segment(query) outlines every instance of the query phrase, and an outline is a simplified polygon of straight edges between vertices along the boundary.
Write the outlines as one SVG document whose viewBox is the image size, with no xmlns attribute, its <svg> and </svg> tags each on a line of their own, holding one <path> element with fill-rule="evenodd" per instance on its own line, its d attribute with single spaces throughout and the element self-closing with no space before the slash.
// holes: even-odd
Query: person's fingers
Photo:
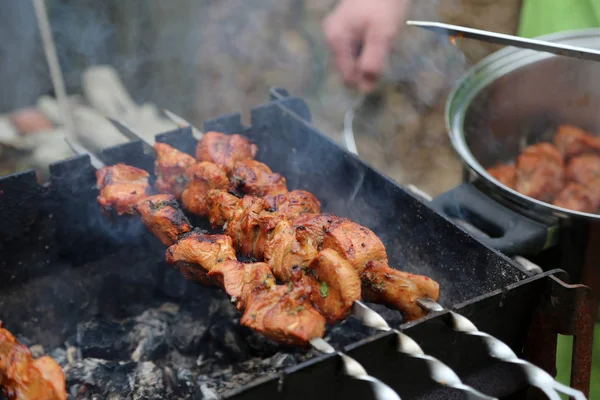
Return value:
<svg viewBox="0 0 600 400">
<path fill-rule="evenodd" d="M 358 85 L 360 90 L 366 92 L 373 90 L 382 74 L 386 65 L 394 36 L 394 32 L 381 30 L 380 27 L 372 26 L 366 32 L 364 45 L 358 63 Z"/>
<path fill-rule="evenodd" d="M 324 23 L 324 28 L 326 39 L 333 55 L 336 67 L 342 76 L 347 85 L 358 85 L 358 66 L 354 48 L 355 44 L 355 40 L 350 31 L 344 28 L 337 19 L 327 19 Z"/>
</svg>

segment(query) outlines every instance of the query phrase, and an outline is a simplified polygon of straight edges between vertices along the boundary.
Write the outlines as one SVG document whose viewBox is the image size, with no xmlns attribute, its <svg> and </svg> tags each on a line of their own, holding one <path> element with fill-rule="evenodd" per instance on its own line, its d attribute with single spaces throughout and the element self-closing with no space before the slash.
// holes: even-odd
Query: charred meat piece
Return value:
<svg viewBox="0 0 600 400">
<path fill-rule="evenodd" d="M 360 275 L 369 261 L 379 261 L 387 265 L 387 256 L 385 247 L 379 238 L 371 231 L 367 228 L 348 220 L 340 219 L 327 227 L 325 231 L 325 235 L 322 248 L 329 248 L 334 250 L 351 264 Z"/>
<path fill-rule="evenodd" d="M 253 256 L 252 248 L 255 242 L 252 238 L 258 236 L 258 227 L 253 222 L 257 215 L 264 211 L 266 206 L 262 198 L 251 196 L 244 196 L 240 201 L 238 207 L 233 211 L 233 215 L 229 218 L 224 229 L 225 233 L 232 238 L 234 247 L 240 251 L 246 256 Z M 213 207 L 217 205 L 213 204 Z"/>
<path fill-rule="evenodd" d="M 173 244 L 184 234 L 191 231 L 192 227 L 174 197 L 169 194 L 160 194 L 145 198 L 136 204 L 135 209 L 139 213 L 144 224 L 164 245 L 169 246 Z"/>
<path fill-rule="evenodd" d="M 352 308 L 354 302 L 361 299 L 361 281 L 360 277 L 354 268 L 343 258 L 336 251 L 329 249 L 324 249 L 312 260 L 306 270 L 305 279 L 312 287 L 311 299 L 316 308 L 326 319 L 328 323 L 334 323 L 344 319 L 350 315 Z"/>
<path fill-rule="evenodd" d="M 584 130 L 571 125 L 560 125 L 557 130 L 554 137 L 554 143 L 565 159 L 567 159 L 586 153 L 593 153 L 600 154 L 600 139 L 592 134 Z"/>
<path fill-rule="evenodd" d="M 65 377 L 61 368 L 52 358 L 45 356 L 34 360 L 29 349 L 24 345 L 20 344 L 10 332 L 2 327 L 2 323 L 0 321 L 0 388 L 7 400 L 66 400 Z"/>
<path fill-rule="evenodd" d="M 248 298 L 252 293 L 273 288 L 276 283 L 270 267 L 264 263 L 242 263 L 236 260 L 228 260 L 216 265 L 208 274 L 211 278 L 221 286 L 232 299 L 238 310 L 242 310 L 246 308 Z"/>
<path fill-rule="evenodd" d="M 238 210 L 243 200 L 229 193 L 222 190 L 213 189 L 208 192 L 207 197 L 208 213 L 207 217 L 212 227 L 223 226 L 235 215 L 236 210 Z"/>
<path fill-rule="evenodd" d="M 338 217 L 332 214 L 305 214 L 294 220 L 293 223 L 297 238 L 301 246 L 317 249 L 322 246 L 322 244 L 325 239 L 325 230 L 331 225 L 341 220 L 347 221 L 346 219 Z"/>
<path fill-rule="evenodd" d="M 197 162 L 195 158 L 168 145 L 163 143 L 155 143 L 154 148 L 156 152 L 157 156 L 155 163 L 155 172 L 157 179 L 155 185 L 158 190 L 162 193 L 169 193 L 179 199 L 187 183 L 186 170 Z"/>
<path fill-rule="evenodd" d="M 272 290 L 252 292 L 248 297 L 246 309 L 241 319 L 241 324 L 259 332 L 265 336 L 281 344 L 296 345 L 307 345 L 310 339 L 323 336 L 325 332 L 325 320 L 310 303 L 310 288 L 306 286 L 297 286 L 291 285 L 277 285 Z"/>
<path fill-rule="evenodd" d="M 269 264 L 273 270 L 273 272 L 277 278 L 283 281 L 289 281 L 292 279 L 293 267 L 297 265 L 303 266 L 293 261 L 289 261 L 288 257 L 294 252 L 297 251 L 296 247 L 298 246 L 294 230 L 290 222 L 285 218 L 280 220 L 270 233 L 270 240 L 265 241 L 264 252 L 264 261 Z"/>
<path fill-rule="evenodd" d="M 600 178 L 600 156 L 593 154 L 584 154 L 573 158 L 567 163 L 566 173 L 567 175 L 567 179 L 577 182 L 584 185 L 596 179 Z"/>
<path fill-rule="evenodd" d="M 400 311 L 406 321 L 411 321 L 422 317 L 427 314 L 417 303 L 418 298 L 428 297 L 436 301 L 439 299 L 439 284 L 426 276 L 416 275 L 394 269 L 384 263 L 376 261 L 370 261 L 363 271 L 361 276 L 363 284 L 362 289 L 363 296 L 366 300 L 380 303 L 388 305 Z"/>
<path fill-rule="evenodd" d="M 188 182 L 187 186 L 182 194 L 182 202 L 186 210 L 200 216 L 205 216 L 209 213 L 207 197 L 209 191 L 213 189 L 224 190 L 229 186 L 229 181 L 223 168 L 211 162 L 200 162 L 187 169 L 186 174 Z"/>
<path fill-rule="evenodd" d="M 551 144 L 547 143 L 539 143 L 528 147 L 520 154 L 516 161 L 517 177 L 516 190 L 525 195 L 546 202 L 551 202 L 558 193 L 563 188 L 565 175 L 564 168 L 564 163 L 561 155 L 557 148 Z"/>
<path fill-rule="evenodd" d="M 211 162 L 223 167 L 228 173 L 232 170 L 236 161 L 253 159 L 257 151 L 257 146 L 251 143 L 250 140 L 238 134 L 228 135 L 216 132 L 206 132 L 198 143 L 196 150 L 196 156 L 197 160 Z"/>
<path fill-rule="evenodd" d="M 597 206 L 588 188 L 576 182 L 571 182 L 564 187 L 559 193 L 553 203 L 553 205 L 576 211 L 585 212 L 596 212 Z"/>
<path fill-rule="evenodd" d="M 98 198 L 99 204 L 106 210 L 114 209 L 120 215 L 133 213 L 135 204 L 152 192 L 148 181 L 149 175 L 146 171 L 130 166 L 123 164 L 117 164 L 113 166 L 108 166 L 101 168 L 96 171 L 97 185 L 100 191 Z"/>
<path fill-rule="evenodd" d="M 279 174 L 273 173 L 267 165 L 261 162 L 251 159 L 236 161 L 230 175 L 230 190 L 235 193 L 252 195 L 260 197 L 264 197 L 268 195 L 273 195 L 284 194 L 288 192 L 285 178 Z"/>
<path fill-rule="evenodd" d="M 166 260 L 169 264 L 176 265 L 179 263 L 185 263 L 198 266 L 208 272 L 218 263 L 228 260 L 236 260 L 236 254 L 232 244 L 231 238 L 225 235 L 209 235 L 195 230 L 184 235 L 173 245 L 168 248 L 166 252 Z"/>
<path fill-rule="evenodd" d="M 501 183 L 508 187 L 512 189 L 516 189 L 517 177 L 517 171 L 515 166 L 509 165 L 498 165 L 488 169 L 487 172 L 493 177 Z"/>
<path fill-rule="evenodd" d="M 312 193 L 301 190 L 295 190 L 290 192 L 273 196 L 266 196 L 265 200 L 272 210 L 276 210 L 285 214 L 288 219 L 292 221 L 305 214 L 313 214 L 320 213 L 320 203 L 316 197 Z"/>
</svg>

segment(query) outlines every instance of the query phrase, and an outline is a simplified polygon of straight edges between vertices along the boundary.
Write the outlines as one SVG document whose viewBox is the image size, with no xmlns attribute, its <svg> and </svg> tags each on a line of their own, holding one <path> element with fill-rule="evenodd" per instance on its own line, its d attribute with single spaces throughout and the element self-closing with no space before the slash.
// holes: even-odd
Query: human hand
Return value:
<svg viewBox="0 0 600 400">
<path fill-rule="evenodd" d="M 334 57 L 336 66 L 348 86 L 355 87 L 364 92 L 368 92 L 374 89 L 386 65 L 393 40 L 400 28 L 408 11 L 410 0 L 340 0 L 336 7 L 326 18 L 323 23 L 323 28 L 329 45 Z"/>
</svg>

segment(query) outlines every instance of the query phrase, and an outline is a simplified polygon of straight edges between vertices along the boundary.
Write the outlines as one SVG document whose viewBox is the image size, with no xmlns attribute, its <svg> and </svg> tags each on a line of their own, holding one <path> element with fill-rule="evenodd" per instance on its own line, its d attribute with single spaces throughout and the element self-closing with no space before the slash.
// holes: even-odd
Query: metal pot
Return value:
<svg viewBox="0 0 600 400">
<path fill-rule="evenodd" d="M 584 265 L 600 263 L 600 255 L 590 260 L 591 242 L 597 237 L 596 248 L 600 242 L 600 219 L 600 215 L 574 211 L 552 205 L 521 194 L 503 185 L 485 171 L 496 163 L 513 161 L 524 146 L 541 141 L 550 141 L 558 124 L 568 123 L 593 132 L 600 132 L 600 63 L 557 56 L 546 53 L 509 47 L 497 52 L 484 59 L 462 77 L 449 96 L 446 108 L 446 121 L 452 144 L 468 168 L 466 182 L 434 199 L 433 207 L 456 221 L 466 221 L 477 228 L 479 239 L 491 246 L 509 255 L 528 255 L 545 269 L 562 268 L 569 272 L 573 280 L 581 282 Z M 600 49 L 600 29 L 587 29 L 548 35 L 541 39 L 590 48 Z"/>
</svg>

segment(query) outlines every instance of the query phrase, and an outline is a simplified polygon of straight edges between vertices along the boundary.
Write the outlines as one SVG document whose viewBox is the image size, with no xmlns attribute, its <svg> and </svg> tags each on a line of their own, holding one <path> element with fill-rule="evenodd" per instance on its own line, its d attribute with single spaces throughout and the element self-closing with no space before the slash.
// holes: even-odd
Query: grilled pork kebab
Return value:
<svg viewBox="0 0 600 400">
<path fill-rule="evenodd" d="M 156 144 L 157 158 L 155 168 L 158 186 L 181 197 L 185 208 L 200 216 L 208 216 L 213 225 L 224 225 L 226 234 L 232 239 L 233 244 L 243 255 L 265 260 L 279 280 L 290 283 L 297 274 L 312 282 L 312 301 L 330 323 L 344 318 L 350 313 L 353 302 L 361 298 L 361 290 L 366 299 L 390 305 L 402 311 L 407 321 L 424 315 L 416 301 L 420 297 L 438 298 L 439 288 L 437 283 L 426 277 L 409 274 L 389 267 L 384 246 L 373 232 L 346 219 L 327 214 L 317 214 L 320 205 L 309 192 L 286 192 L 284 177 L 272 173 L 263 163 L 257 171 L 243 172 L 252 179 L 243 178 L 240 172 L 257 161 L 249 159 L 253 156 L 252 146 L 248 140 L 238 135 L 231 136 L 218 133 L 207 133 L 198 144 L 197 156 L 211 161 L 200 161 L 165 144 Z M 138 169 L 139 181 L 125 175 L 132 167 L 118 165 L 99 171 L 100 203 L 123 213 L 128 212 L 127 204 L 135 204 L 129 198 L 134 192 L 140 201 L 148 194 L 147 173 Z M 198 281 L 206 281 L 205 273 L 211 269 L 193 250 L 194 240 L 182 236 L 167 252 L 167 260 L 173 264 L 184 265 L 187 276 L 194 269 Z M 227 191 L 232 187 L 231 180 L 236 187 L 252 193 L 266 194 L 265 198 L 247 195 L 240 199 Z M 265 182 L 282 182 L 274 193 Z M 232 136 L 240 148 L 231 148 Z M 310 273 L 298 274 L 298 268 Z M 110 175 L 109 185 L 103 175 Z M 115 195 L 114 190 L 120 191 L 124 196 Z M 323 296 L 324 291 L 333 293 Z"/>
</svg>

